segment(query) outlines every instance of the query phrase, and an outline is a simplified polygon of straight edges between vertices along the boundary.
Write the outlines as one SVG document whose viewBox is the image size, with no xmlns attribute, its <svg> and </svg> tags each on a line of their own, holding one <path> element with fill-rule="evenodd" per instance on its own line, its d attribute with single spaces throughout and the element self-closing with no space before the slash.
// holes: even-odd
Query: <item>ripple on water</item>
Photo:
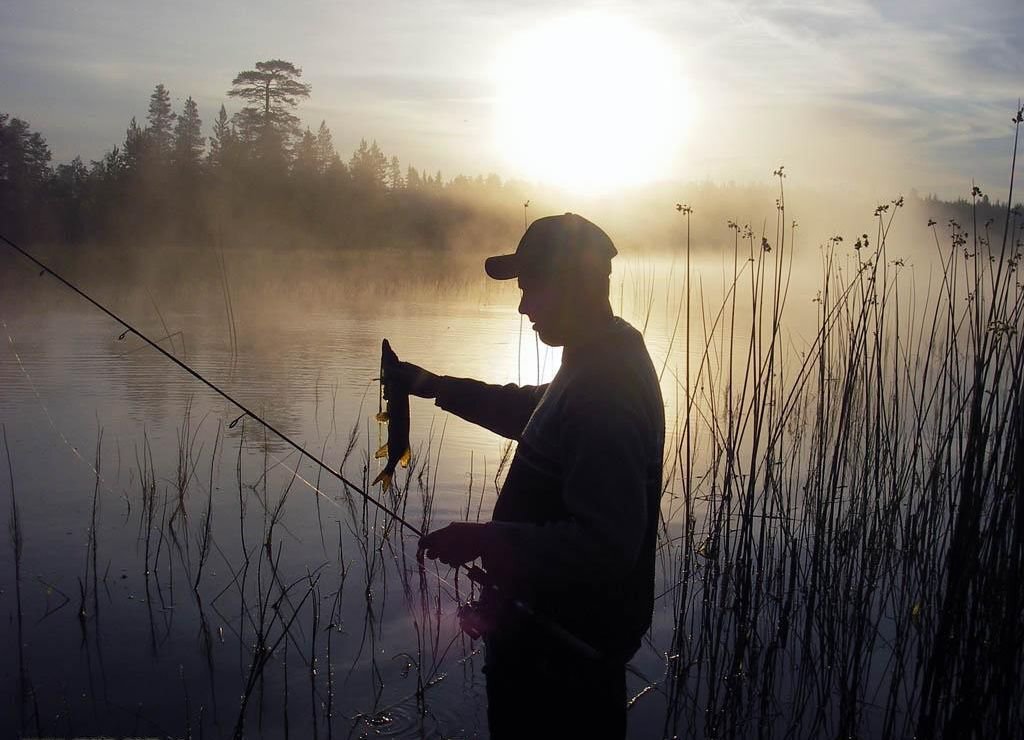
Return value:
<svg viewBox="0 0 1024 740">
<path fill-rule="evenodd" d="M 383 737 L 396 738 L 423 738 L 474 737 L 478 735 L 465 727 L 466 718 L 459 714 L 459 702 L 428 702 L 425 711 L 421 712 L 413 695 L 372 713 L 359 714 L 356 729 L 356 737 L 367 738 Z"/>
<path fill-rule="evenodd" d="M 431 714 L 421 716 L 415 705 L 415 700 L 410 700 L 412 704 L 408 702 L 383 709 L 371 714 L 360 715 L 357 729 L 360 737 L 384 737 L 407 738 L 430 737 L 440 735 L 439 729 Z"/>
</svg>

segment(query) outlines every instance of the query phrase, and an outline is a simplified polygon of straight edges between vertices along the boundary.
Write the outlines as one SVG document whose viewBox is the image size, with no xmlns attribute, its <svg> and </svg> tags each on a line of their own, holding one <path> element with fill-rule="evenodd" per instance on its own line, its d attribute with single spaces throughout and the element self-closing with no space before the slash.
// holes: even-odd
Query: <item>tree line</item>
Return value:
<svg viewBox="0 0 1024 740">
<path fill-rule="evenodd" d="M 297 66 L 285 60 L 267 60 L 235 76 L 226 95 L 243 103 L 232 115 L 222 103 L 205 135 L 199 104 L 189 95 L 177 112 L 172 109 L 171 93 L 163 83 L 154 86 L 143 123 L 132 116 L 121 143 L 87 164 L 79 157 L 53 167 L 47 141 L 25 121 L 0 112 L 0 222 L 9 237 L 28 242 L 51 242 L 102 247 L 158 242 L 171 244 L 281 240 L 338 247 L 387 246 L 445 247 L 451 233 L 468 223 L 482 221 L 502 233 L 513 232 L 520 213 L 518 185 L 503 182 L 496 176 L 443 178 L 441 172 L 426 174 L 385 154 L 375 140 L 363 140 L 346 160 L 336 150 L 330 129 L 323 120 L 315 130 L 303 126 L 295 111 L 313 92 Z"/>
<path fill-rule="evenodd" d="M 54 166 L 46 140 L 25 121 L 0 111 L 0 233 L 24 243 L 48 243 L 100 249 L 195 245 L 349 248 L 444 248 L 468 243 L 484 250 L 513 244 L 522 230 L 526 198 L 534 199 L 529 215 L 563 211 L 564 197 L 491 176 L 444 178 L 441 173 L 427 174 L 386 154 L 375 140 L 363 140 L 347 159 L 336 151 L 331 130 L 323 120 L 315 130 L 303 125 L 296 111 L 313 94 L 300 69 L 286 60 L 267 60 L 237 74 L 225 94 L 243 106 L 231 115 L 223 103 L 205 130 L 201 110 L 190 95 L 175 112 L 170 92 L 163 83 L 152 88 L 143 122 L 132 116 L 120 143 L 88 164 L 79 157 Z M 678 200 L 699 204 L 697 244 L 709 249 L 728 248 L 731 237 L 724 225 L 731 219 L 752 218 L 772 203 L 774 184 L 742 187 L 699 183 L 677 188 L 641 191 L 615 213 L 589 214 L 639 245 L 669 248 L 680 238 L 671 206 Z M 1005 207 L 982 196 L 977 214 L 972 212 L 975 199 L 949 202 L 912 195 L 906 201 L 943 225 L 947 219 L 998 220 Z M 827 221 L 842 204 L 830 203 L 821 212 Z"/>
</svg>

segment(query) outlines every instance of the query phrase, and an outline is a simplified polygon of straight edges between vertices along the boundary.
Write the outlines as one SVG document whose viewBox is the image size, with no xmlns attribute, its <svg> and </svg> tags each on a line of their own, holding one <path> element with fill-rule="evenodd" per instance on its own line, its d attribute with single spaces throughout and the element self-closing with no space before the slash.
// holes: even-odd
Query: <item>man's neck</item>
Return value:
<svg viewBox="0 0 1024 740">
<path fill-rule="evenodd" d="M 610 304 L 606 304 L 592 311 L 582 314 L 581 318 L 572 334 L 563 345 L 563 356 L 567 353 L 571 354 L 587 344 L 595 337 L 606 331 L 614 318 Z"/>
</svg>

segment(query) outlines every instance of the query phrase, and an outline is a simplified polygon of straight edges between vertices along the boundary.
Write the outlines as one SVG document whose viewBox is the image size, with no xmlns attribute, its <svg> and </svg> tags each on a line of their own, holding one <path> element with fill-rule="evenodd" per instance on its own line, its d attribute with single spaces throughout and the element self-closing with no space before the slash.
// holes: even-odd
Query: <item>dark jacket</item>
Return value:
<svg viewBox="0 0 1024 740">
<path fill-rule="evenodd" d="M 489 523 L 496 552 L 482 563 L 505 591 L 514 594 L 612 659 L 626 661 L 636 650 L 650 624 L 653 605 L 656 536 L 662 481 L 664 433 L 664 408 L 657 376 L 639 331 L 618 317 L 583 345 L 564 352 L 561 366 L 551 383 L 543 386 L 489 385 L 474 380 L 445 377 L 439 382 L 436 405 L 519 443 Z"/>
</svg>

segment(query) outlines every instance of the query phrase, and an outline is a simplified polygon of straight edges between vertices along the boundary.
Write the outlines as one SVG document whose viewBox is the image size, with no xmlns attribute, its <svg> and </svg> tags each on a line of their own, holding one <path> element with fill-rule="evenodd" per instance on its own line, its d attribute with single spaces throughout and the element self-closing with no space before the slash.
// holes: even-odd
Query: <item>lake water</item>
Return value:
<svg viewBox="0 0 1024 740">
<path fill-rule="evenodd" d="M 0 557 L 1 642 L 7 668 L 0 677 L 0 734 L 230 736 L 243 714 L 246 736 L 411 736 L 483 737 L 487 735 L 481 647 L 457 631 L 455 611 L 470 585 L 442 567 L 421 577 L 412 559 L 416 540 L 249 418 L 229 427 L 241 412 L 130 334 L 51 278 L 4 253 L 0 305 L 0 418 L 6 429 L 22 545 L 18 587 L 11 534 Z M 542 345 L 516 311 L 518 292 L 513 285 L 487 283 L 477 263 L 384 257 L 375 265 L 306 255 L 301 261 L 228 253 L 225 261 L 237 342 L 232 350 L 231 321 L 215 260 L 203 269 L 166 268 L 126 278 L 78 273 L 80 284 L 154 339 L 200 372 L 336 469 L 354 440 L 343 474 L 362 488 L 380 467 L 370 456 L 386 433 L 376 422 L 380 341 L 387 336 L 400 356 L 441 373 L 505 382 L 544 382 L 557 370 L 560 353 Z M 414 398 L 412 404 L 413 471 L 402 500 L 383 497 L 417 527 L 424 525 L 424 501 L 430 499 L 428 527 L 490 514 L 507 444 L 495 436 Z M 680 260 L 619 260 L 612 289 L 616 311 L 645 331 L 651 354 L 663 375 L 670 435 L 676 424 L 684 340 L 679 334 Z M 634 693 L 663 675 L 673 617 L 669 598 L 660 600 L 650 638 L 632 662 L 629 686 Z M 665 699 L 650 691 L 630 711 L 631 735 L 650 736 L 661 733 Z M 11 519 L 10 492 L 4 495 L 5 518 Z"/>
<path fill-rule="evenodd" d="M 400 356 L 439 373 L 503 382 L 545 382 L 558 370 L 560 351 L 543 346 L 517 312 L 518 289 L 485 279 L 479 259 L 375 253 L 341 255 L 184 251 L 139 259 L 134 270 L 111 259 L 75 260 L 56 252 L 48 261 L 172 353 L 326 463 L 323 469 L 63 286 L 7 253 L 0 258 L 0 417 L 9 450 L 10 475 L 2 475 L 8 535 L 0 549 L 0 645 L 8 659 L 0 680 L 0 735 L 217 737 L 487 737 L 481 646 L 457 630 L 456 610 L 474 591 L 464 574 L 415 564 L 416 536 L 362 497 L 361 490 L 420 530 L 489 517 L 512 447 L 503 439 L 412 398 L 412 464 L 389 495 L 369 485 L 382 465 L 372 456 L 387 434 L 378 422 L 380 343 L 386 336 Z M 936 576 L 921 581 L 916 562 L 946 562 L 945 521 L 921 485 L 936 465 L 958 464 L 962 451 L 953 444 L 936 463 L 931 440 L 955 418 L 943 404 L 919 404 L 963 370 L 954 363 L 920 364 L 928 355 L 970 359 L 958 349 L 942 356 L 943 329 L 928 323 L 933 301 L 958 317 L 968 304 L 928 271 L 882 255 L 876 274 L 853 247 L 834 254 L 831 288 L 823 297 L 819 250 L 804 250 L 794 262 L 751 241 L 746 254 L 694 258 L 688 275 L 683 253 L 616 258 L 610 297 L 615 311 L 641 330 L 662 381 L 668 437 L 653 626 L 628 669 L 630 736 L 749 736 L 755 723 L 767 738 L 912 731 L 924 652 L 934 628 Z M 919 532 L 864 513 L 884 499 L 887 517 L 926 524 Z M 833 327 L 819 356 L 812 348 L 827 304 Z M 872 634 L 868 645 L 847 638 Z"/>
</svg>

